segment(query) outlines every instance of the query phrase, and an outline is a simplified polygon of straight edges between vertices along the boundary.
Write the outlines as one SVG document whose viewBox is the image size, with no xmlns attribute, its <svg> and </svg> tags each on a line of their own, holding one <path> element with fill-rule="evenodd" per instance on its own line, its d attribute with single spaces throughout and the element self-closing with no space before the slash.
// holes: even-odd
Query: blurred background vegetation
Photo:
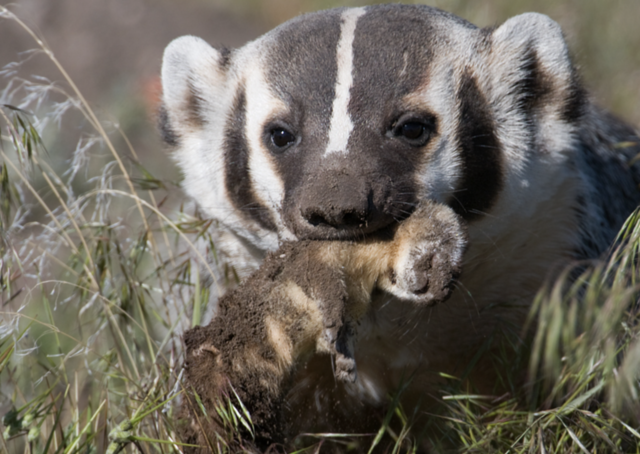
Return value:
<svg viewBox="0 0 640 454">
<path fill-rule="evenodd" d="M 180 332 L 199 321 L 200 308 L 207 300 L 207 291 L 201 284 L 202 258 L 190 250 L 194 242 L 205 241 L 208 224 L 198 218 L 185 203 L 178 187 L 179 176 L 155 132 L 155 116 L 160 90 L 158 76 L 163 48 L 174 38 L 186 34 L 198 35 L 214 45 L 237 47 L 300 13 L 337 6 L 357 6 L 377 2 L 313 0 L 47 0 L 0 1 L 0 413 L 1 417 L 0 452 L 103 452 L 125 448 L 130 452 L 174 452 L 174 398 L 180 393 Z M 639 438 L 638 375 L 640 368 L 640 318 L 634 305 L 640 232 L 637 215 L 628 225 L 626 249 L 611 261 L 614 274 L 622 263 L 619 275 L 593 273 L 584 278 L 592 290 L 584 302 L 582 286 L 566 297 L 559 291 L 538 301 L 539 317 L 555 320 L 555 330 L 539 329 L 535 346 L 549 361 L 531 368 L 549 367 L 553 388 L 530 407 L 541 411 L 523 411 L 516 391 L 508 398 L 486 401 L 480 396 L 451 396 L 450 422 L 442 442 L 466 446 L 466 452 L 544 452 L 544 446 L 557 446 L 556 452 L 617 452 L 636 452 Z M 516 14 L 534 10 L 548 15 L 561 24 L 586 83 L 599 103 L 636 125 L 640 124 L 640 0 L 438 0 L 424 3 L 451 11 L 480 26 L 495 25 Z M 39 43 L 3 6 L 17 15 L 45 42 Z M 635 417 L 619 421 L 617 411 L 627 403 Z M 597 327 L 605 327 L 583 337 L 583 327 Z"/>
</svg>

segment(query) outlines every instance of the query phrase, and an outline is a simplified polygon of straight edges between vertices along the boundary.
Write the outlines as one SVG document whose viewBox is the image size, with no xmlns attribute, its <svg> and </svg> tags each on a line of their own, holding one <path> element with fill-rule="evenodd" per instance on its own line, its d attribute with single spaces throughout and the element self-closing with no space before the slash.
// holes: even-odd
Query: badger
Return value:
<svg viewBox="0 0 640 454">
<path fill-rule="evenodd" d="M 429 306 L 447 299 L 451 290 L 451 283 L 459 274 L 466 243 L 465 226 L 450 207 L 425 199 L 412 215 L 392 231 L 371 235 L 359 241 L 321 241 L 305 240 L 283 243 L 277 251 L 268 254 L 262 266 L 238 288 L 224 295 L 219 301 L 217 315 L 207 327 L 196 327 L 186 332 L 185 382 L 190 394 L 183 408 L 187 422 L 181 435 L 187 443 L 200 445 L 205 453 L 217 434 L 226 436 L 228 443 L 238 443 L 237 434 L 226 434 L 228 423 L 218 415 L 215 408 L 226 407 L 225 398 L 248 408 L 254 429 L 254 438 L 258 447 L 267 447 L 270 443 L 286 441 L 288 421 L 307 412 L 307 408 L 292 406 L 287 398 L 293 386 L 292 378 L 311 355 L 323 355 L 331 361 L 336 379 L 350 384 L 357 380 L 357 365 L 354 358 L 356 325 L 368 311 L 375 289 L 383 290 L 396 297 L 412 301 L 417 305 Z M 205 419 L 195 403 L 196 394 L 209 417 Z"/>
<path fill-rule="evenodd" d="M 353 334 L 356 379 L 336 381 L 326 356 L 314 355 L 295 373 L 285 400 L 288 408 L 306 409 L 303 413 L 291 412 L 286 430 L 370 432 L 380 426 L 380 409 L 401 385 L 404 407 L 426 405 L 442 373 L 459 377 L 472 361 L 478 365 L 468 377 L 477 389 L 492 392 L 496 376 L 487 359 L 497 332 L 519 332 L 537 291 L 567 265 L 598 259 L 605 253 L 622 224 L 640 201 L 639 174 L 634 158 L 640 151 L 638 132 L 594 103 L 580 80 L 559 26 L 545 15 L 530 13 L 519 15 L 494 28 L 479 28 L 456 16 L 428 6 L 394 4 L 322 11 L 297 17 L 238 49 L 215 48 L 193 36 L 180 37 L 167 46 L 162 64 L 163 104 L 159 116 L 163 137 L 185 176 L 183 186 L 205 217 L 217 221 L 217 249 L 224 251 L 244 279 L 260 266 L 266 255 L 283 245 L 309 241 L 348 243 L 366 241 L 407 222 L 415 210 L 427 201 L 452 209 L 465 227 L 467 244 L 461 265 L 462 274 L 451 282 L 454 288 L 446 304 L 428 305 L 384 288 L 374 292 Z"/>
</svg>

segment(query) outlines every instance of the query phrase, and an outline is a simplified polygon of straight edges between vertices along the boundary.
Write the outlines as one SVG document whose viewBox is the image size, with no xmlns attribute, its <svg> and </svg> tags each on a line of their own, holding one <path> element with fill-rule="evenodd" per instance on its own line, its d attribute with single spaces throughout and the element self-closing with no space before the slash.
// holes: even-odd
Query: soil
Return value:
<svg viewBox="0 0 640 454">
<path fill-rule="evenodd" d="M 334 377 L 344 382 L 354 382 L 357 376 L 353 347 L 358 322 L 369 307 L 372 292 L 379 288 L 393 289 L 396 284 L 392 275 L 406 275 L 408 270 L 394 270 L 397 252 L 406 249 L 406 244 L 424 246 L 423 239 L 435 245 L 433 250 L 421 251 L 409 265 L 423 266 L 430 277 L 416 287 L 417 299 L 422 295 L 428 282 L 436 286 L 435 293 L 442 301 L 448 297 L 447 281 L 459 275 L 459 261 L 445 258 L 460 256 L 464 246 L 459 239 L 464 233 L 457 216 L 432 216 L 434 210 L 450 210 L 432 203 L 428 210 L 420 208 L 398 228 L 393 237 L 367 239 L 360 243 L 329 241 L 302 241 L 283 244 L 279 250 L 268 255 L 262 266 L 241 285 L 221 298 L 216 316 L 208 326 L 192 328 L 183 335 L 186 346 L 185 381 L 187 388 L 198 395 L 210 418 L 204 418 L 192 392 L 188 395 L 182 417 L 189 422 L 183 426 L 182 437 L 185 442 L 207 446 L 215 432 L 230 443 L 247 448 L 247 440 L 254 439 L 257 447 L 262 450 L 273 444 L 287 444 L 287 430 L 283 410 L 296 370 L 319 353 L 330 354 L 334 361 Z M 249 409 L 255 429 L 255 438 L 244 427 L 231 428 L 228 422 L 217 416 L 216 408 L 227 407 L 227 399 L 239 407 L 238 398 Z M 442 241 L 434 241 L 433 235 L 443 236 Z M 422 226 L 423 234 L 416 233 Z"/>
<path fill-rule="evenodd" d="M 230 385 L 244 404 L 249 408 L 256 431 L 256 443 L 263 448 L 269 444 L 286 442 L 280 417 L 282 403 L 293 368 L 282 372 L 277 366 L 265 368 L 263 362 L 270 364 L 277 362 L 278 354 L 269 338 L 265 321 L 267 316 L 296 319 L 307 315 L 298 311 L 289 318 L 287 312 L 294 310 L 295 302 L 288 301 L 282 289 L 287 282 L 295 282 L 308 295 L 322 294 L 324 320 L 323 325 L 337 334 L 343 324 L 343 315 L 347 296 L 340 270 L 331 269 L 314 258 L 323 243 L 307 241 L 296 243 L 286 243 L 277 252 L 269 254 L 260 269 L 246 280 L 241 286 L 220 299 L 217 316 L 207 327 L 197 327 L 186 332 L 184 338 L 187 351 L 186 370 L 186 381 L 197 392 L 206 408 L 211 410 L 220 400 L 220 396 L 233 397 Z M 210 428 L 218 432 L 225 427 L 221 420 Z M 295 326 L 289 326 L 288 333 L 293 338 L 300 337 L 295 335 Z M 185 439 L 193 439 L 195 433 L 189 433 Z"/>
</svg>

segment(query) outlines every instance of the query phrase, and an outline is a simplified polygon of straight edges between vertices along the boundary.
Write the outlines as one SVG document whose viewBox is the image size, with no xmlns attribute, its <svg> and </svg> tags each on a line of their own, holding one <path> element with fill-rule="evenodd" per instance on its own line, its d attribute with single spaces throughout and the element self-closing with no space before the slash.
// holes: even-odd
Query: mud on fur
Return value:
<svg viewBox="0 0 640 454">
<path fill-rule="evenodd" d="M 429 200 L 448 206 L 462 219 L 469 239 L 461 276 L 447 303 L 420 311 L 408 295 L 372 293 L 370 309 L 358 324 L 357 381 L 335 385 L 330 364 L 313 357 L 296 373 L 287 403 L 309 410 L 287 420 L 287 431 L 340 432 L 370 432 L 380 427 L 374 415 L 410 373 L 414 377 L 401 398 L 402 404 L 423 415 L 438 387 L 438 372 L 457 377 L 479 357 L 467 379 L 480 394 L 504 393 L 488 358 L 500 348 L 493 344 L 485 352 L 478 347 L 506 330 L 519 331 L 525 322 L 537 292 L 569 264 L 600 259 L 640 201 L 639 138 L 636 130 L 595 104 L 581 82 L 559 25 L 549 18 L 536 12 L 519 15 L 496 27 L 482 29 L 454 15 L 427 6 L 393 4 L 328 10 L 297 17 L 237 50 L 216 49 L 196 37 L 180 37 L 166 48 L 163 64 L 163 109 L 160 123 L 166 141 L 185 175 L 184 190 L 195 200 L 205 217 L 216 220 L 222 229 L 214 231 L 216 246 L 245 278 L 285 242 L 356 240 L 376 236 L 407 218 L 415 207 Z"/>
<path fill-rule="evenodd" d="M 207 326 L 190 329 L 184 336 L 186 347 L 186 388 L 191 391 L 184 404 L 188 424 L 184 428 L 184 441 L 201 445 L 206 453 L 217 435 L 224 436 L 224 423 L 217 418 L 216 407 L 235 395 L 248 409 L 255 428 L 255 441 L 261 449 L 272 443 L 285 443 L 289 437 L 287 419 L 304 410 L 288 408 L 284 405 L 296 370 L 314 355 L 331 355 L 336 380 L 355 383 L 357 370 L 354 352 L 358 322 L 370 308 L 372 292 L 381 290 L 426 306 L 445 301 L 449 297 L 454 280 L 459 276 L 467 239 L 461 219 L 447 206 L 427 201 L 396 229 L 360 242 L 304 241 L 284 243 L 279 250 L 268 255 L 261 268 L 238 288 L 220 299 L 217 317 Z M 207 417 L 202 415 L 193 391 L 204 406 Z"/>
</svg>

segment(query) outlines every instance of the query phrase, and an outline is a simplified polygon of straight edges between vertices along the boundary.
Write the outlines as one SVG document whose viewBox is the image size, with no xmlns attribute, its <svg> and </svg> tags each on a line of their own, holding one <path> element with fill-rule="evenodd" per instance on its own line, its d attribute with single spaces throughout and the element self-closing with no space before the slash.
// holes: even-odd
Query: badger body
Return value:
<svg viewBox="0 0 640 454">
<path fill-rule="evenodd" d="M 438 372 L 460 374 L 485 342 L 501 330 L 519 330 L 533 298 L 544 282 L 572 262 L 596 259 L 606 251 L 625 219 L 639 203 L 638 174 L 631 161 L 639 152 L 637 132 L 591 102 L 572 63 L 560 27 L 546 16 L 530 13 L 514 17 L 497 28 L 481 29 L 455 16 L 427 6 L 383 5 L 350 9 L 337 9 L 299 16 L 237 50 L 215 49 L 196 37 L 180 37 L 166 48 L 162 70 L 163 88 L 162 132 L 185 176 L 184 190 L 196 201 L 202 213 L 222 225 L 217 247 L 225 251 L 244 278 L 259 267 L 266 254 L 286 242 L 313 240 L 350 241 L 361 240 L 405 221 L 420 203 L 428 200 L 456 211 L 467 228 L 469 242 L 456 288 L 446 304 L 429 307 L 384 291 L 375 295 L 357 329 L 358 380 L 337 389 L 327 362 L 299 373 L 287 401 L 310 403 L 306 421 L 294 416 L 291 421 L 314 430 L 349 431 L 348 421 L 367 421 L 370 406 L 378 406 L 410 375 L 412 384 L 404 396 L 413 405 L 432 390 Z M 492 376 L 479 367 L 477 384 L 490 389 Z"/>
</svg>

